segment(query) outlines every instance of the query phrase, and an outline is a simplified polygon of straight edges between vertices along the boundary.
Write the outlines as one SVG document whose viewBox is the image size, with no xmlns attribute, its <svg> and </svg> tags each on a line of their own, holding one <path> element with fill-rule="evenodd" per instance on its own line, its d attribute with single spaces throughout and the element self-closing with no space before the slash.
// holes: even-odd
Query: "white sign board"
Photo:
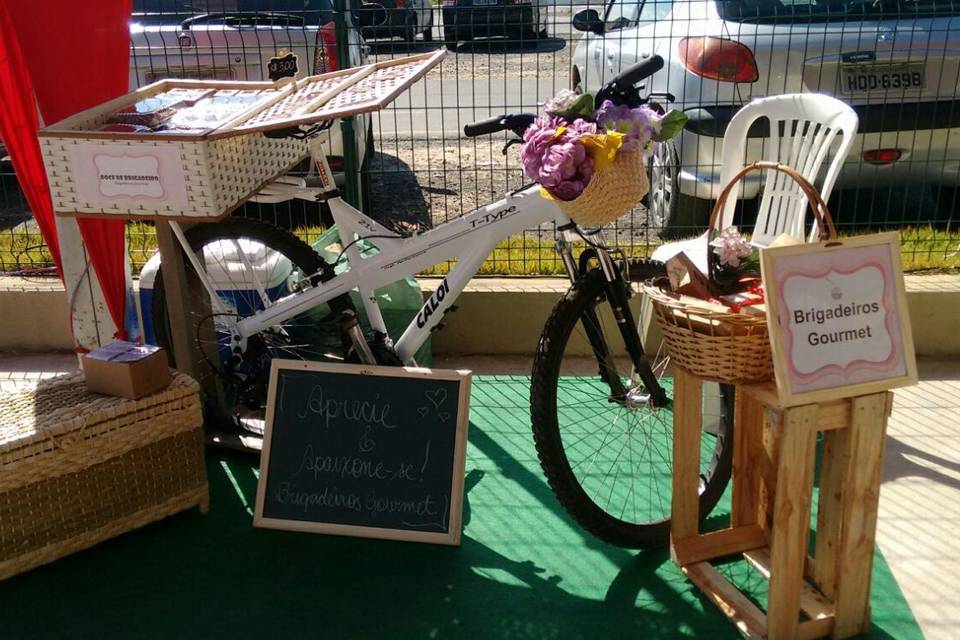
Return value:
<svg viewBox="0 0 960 640">
<path fill-rule="evenodd" d="M 78 144 L 69 148 L 72 176 L 75 182 L 78 196 L 86 207 L 129 206 L 132 212 L 146 199 L 153 205 L 167 205 L 173 210 L 187 209 L 187 191 L 179 149 L 173 145 L 160 146 L 117 144 L 103 144 Z"/>
<path fill-rule="evenodd" d="M 898 235 L 894 232 L 841 240 L 766 249 L 761 252 L 761 264 L 767 300 L 769 325 L 779 398 L 786 406 L 864 394 L 916 383 L 916 365 L 909 319 L 906 305 Z"/>
</svg>

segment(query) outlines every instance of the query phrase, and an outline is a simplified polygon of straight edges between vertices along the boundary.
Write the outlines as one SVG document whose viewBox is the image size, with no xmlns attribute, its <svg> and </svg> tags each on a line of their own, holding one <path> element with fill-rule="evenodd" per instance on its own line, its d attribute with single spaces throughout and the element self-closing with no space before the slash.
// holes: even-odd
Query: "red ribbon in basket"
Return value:
<svg viewBox="0 0 960 640">
<path fill-rule="evenodd" d="M 740 283 L 749 283 L 742 293 L 750 295 L 745 299 L 734 302 L 723 301 L 723 304 L 729 308 L 733 313 L 739 313 L 743 307 L 765 303 L 765 294 L 761 280 L 753 277 L 740 278 Z"/>
</svg>

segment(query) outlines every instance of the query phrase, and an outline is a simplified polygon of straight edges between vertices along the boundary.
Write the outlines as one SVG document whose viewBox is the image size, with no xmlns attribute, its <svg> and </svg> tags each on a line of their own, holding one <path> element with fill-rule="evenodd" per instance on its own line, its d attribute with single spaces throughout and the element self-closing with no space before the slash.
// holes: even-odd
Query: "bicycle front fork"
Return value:
<svg viewBox="0 0 960 640">
<path fill-rule="evenodd" d="M 617 264 L 605 248 L 595 247 L 595 253 L 606 282 L 607 297 L 614 317 L 632 363 L 634 371 L 641 379 L 649 397 L 643 401 L 656 408 L 668 407 L 671 401 L 658 380 L 643 349 L 636 320 L 629 305 L 630 286 Z M 621 398 L 628 404 L 637 400 L 631 397 L 630 391 L 624 388 L 608 345 L 603 334 L 595 306 L 590 306 L 584 312 L 583 323 L 585 333 L 600 367 L 600 375 L 610 387 L 612 398 Z M 582 275 L 573 257 L 571 244 L 565 240 L 558 240 L 557 247 L 572 283 Z"/>
</svg>

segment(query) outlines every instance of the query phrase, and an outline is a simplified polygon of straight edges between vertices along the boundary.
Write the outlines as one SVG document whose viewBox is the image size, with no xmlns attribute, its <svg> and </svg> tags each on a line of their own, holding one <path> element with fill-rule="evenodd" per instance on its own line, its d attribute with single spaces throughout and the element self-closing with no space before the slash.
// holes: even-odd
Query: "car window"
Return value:
<svg viewBox="0 0 960 640">
<path fill-rule="evenodd" d="M 614 30 L 637 25 L 641 22 L 651 22 L 666 18 L 672 10 L 674 0 L 613 0 L 607 7 L 605 21 L 607 31 Z"/>
<path fill-rule="evenodd" d="M 193 15 L 209 13 L 210 14 L 248 12 L 286 13 L 308 18 L 322 12 L 328 15 L 332 10 L 332 0 L 133 0 L 132 9 L 134 20 L 154 15 L 180 16 L 180 19 Z"/>
<path fill-rule="evenodd" d="M 720 16 L 728 21 L 764 23 L 800 21 L 848 21 L 852 20 L 909 19 L 924 17 L 960 15 L 960 4 L 953 0 L 718 0 L 717 6 Z"/>
</svg>

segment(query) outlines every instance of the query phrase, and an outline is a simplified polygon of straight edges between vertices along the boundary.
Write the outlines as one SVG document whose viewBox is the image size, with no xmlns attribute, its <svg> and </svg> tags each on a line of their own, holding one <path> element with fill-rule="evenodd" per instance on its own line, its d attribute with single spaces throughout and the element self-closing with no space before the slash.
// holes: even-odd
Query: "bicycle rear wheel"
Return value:
<svg viewBox="0 0 960 640">
<path fill-rule="evenodd" d="M 253 219 L 232 217 L 216 223 L 196 225 L 186 232 L 187 241 L 204 266 L 208 280 L 213 284 L 226 311 L 191 318 L 191 332 L 214 380 L 217 393 L 208 395 L 205 403 L 206 419 L 219 427 L 262 433 L 271 361 L 276 358 L 322 361 L 343 359 L 338 319 L 341 312 L 353 307 L 348 295 L 344 294 L 249 337 L 245 348 L 236 354 L 232 340 L 232 328 L 236 321 L 272 306 L 281 298 L 297 290 L 304 290 L 333 277 L 332 270 L 312 248 L 290 232 Z M 154 283 L 153 317 L 158 344 L 173 354 L 169 331 L 167 294 L 161 265 Z"/>
<path fill-rule="evenodd" d="M 544 329 L 534 363 L 531 393 L 531 413 L 534 439 L 542 467 L 550 485 L 562 506 L 579 524 L 603 541 L 625 547 L 656 546 L 668 542 L 670 525 L 673 431 L 673 407 L 653 408 L 645 400 L 643 385 L 633 369 L 614 321 L 602 314 L 607 286 L 600 270 L 592 270 L 582 277 L 557 304 Z M 703 394 L 703 427 L 701 445 L 700 514 L 704 518 L 718 502 L 729 480 L 732 462 L 732 389 L 705 382 Z M 662 387 L 672 396 L 672 369 L 662 345 L 655 345 L 647 354 Z M 635 283 L 664 274 L 662 264 L 636 260 L 629 269 L 630 280 Z M 589 351 L 585 328 L 588 322 L 613 356 L 601 362 Z M 619 377 L 627 396 L 613 397 L 609 376 Z"/>
</svg>

